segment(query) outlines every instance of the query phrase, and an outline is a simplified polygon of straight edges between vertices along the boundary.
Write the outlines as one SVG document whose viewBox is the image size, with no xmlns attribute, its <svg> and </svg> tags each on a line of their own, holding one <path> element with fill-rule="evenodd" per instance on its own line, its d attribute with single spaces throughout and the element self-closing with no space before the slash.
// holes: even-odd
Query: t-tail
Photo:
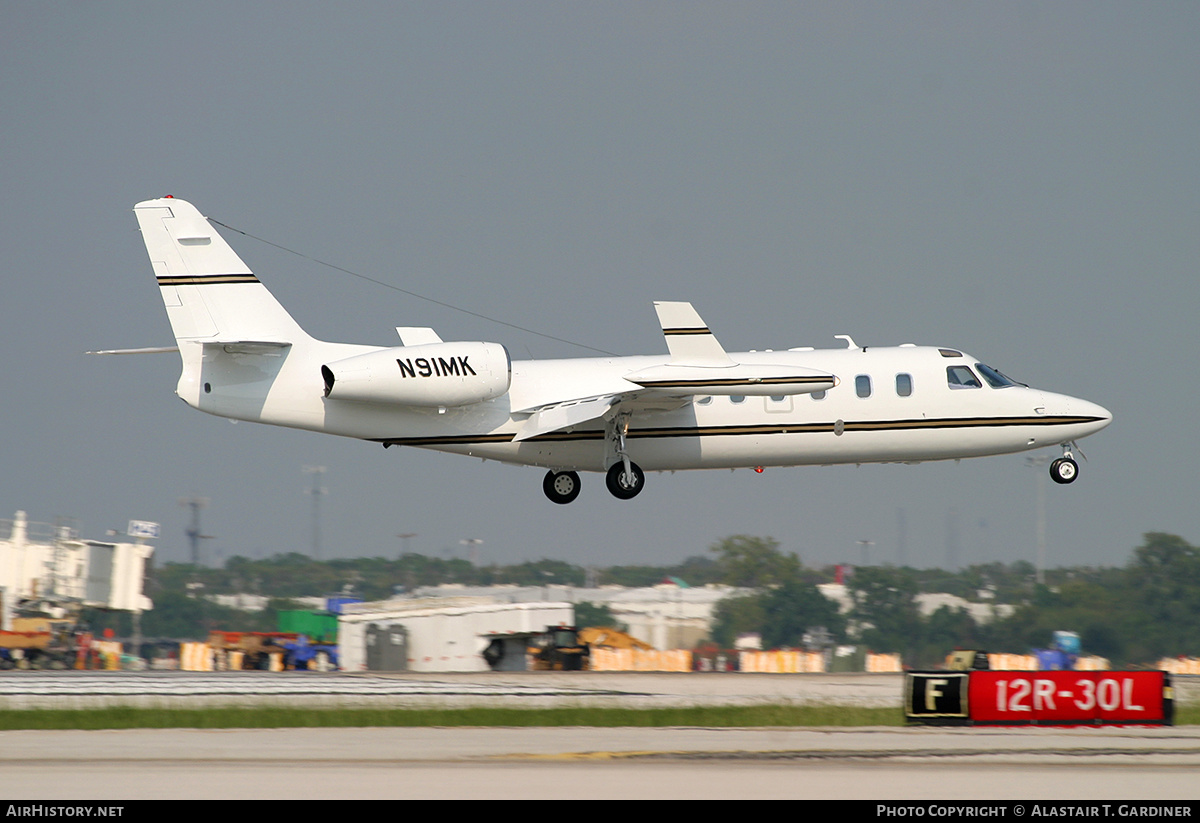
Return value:
<svg viewBox="0 0 1200 823">
<path fill-rule="evenodd" d="M 265 371 L 277 373 L 291 347 L 313 342 L 197 209 L 186 201 L 167 197 L 138 203 L 134 209 L 182 359 L 183 370 L 177 390 L 178 395 L 191 405 L 216 414 L 255 419 L 274 376 L 255 366 L 256 378 L 248 381 L 232 373 L 239 370 L 238 355 L 267 355 L 278 361 Z"/>
</svg>

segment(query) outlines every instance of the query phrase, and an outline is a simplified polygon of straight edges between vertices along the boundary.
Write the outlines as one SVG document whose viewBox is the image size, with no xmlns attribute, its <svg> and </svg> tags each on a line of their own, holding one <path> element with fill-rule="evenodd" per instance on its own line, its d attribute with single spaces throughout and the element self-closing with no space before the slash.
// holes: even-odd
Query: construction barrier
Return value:
<svg viewBox="0 0 1200 823">
<path fill-rule="evenodd" d="M 180 645 L 180 662 L 179 669 L 185 671 L 214 671 L 214 663 L 212 651 L 208 644 L 196 642 L 185 642 Z"/>
<path fill-rule="evenodd" d="M 1029 671 L 1038 669 L 1038 663 L 1035 655 L 1022 655 L 1002 653 L 988 654 L 989 668 L 994 671 Z"/>
<path fill-rule="evenodd" d="M 872 653 L 867 655 L 865 663 L 865 671 L 872 673 L 900 673 L 903 669 L 900 654 L 878 654 Z"/>
<path fill-rule="evenodd" d="M 687 650 L 669 650 L 613 649 L 601 647 L 593 647 L 590 651 L 590 668 L 594 671 L 639 671 L 662 672 L 684 672 L 691 671 L 691 652 Z"/>
<path fill-rule="evenodd" d="M 824 655 L 818 652 L 808 652 L 793 650 L 777 650 L 773 651 L 743 651 L 739 653 L 739 669 L 743 672 L 774 673 L 808 673 L 825 671 Z"/>
<path fill-rule="evenodd" d="M 1175 674 L 1184 674 L 1193 675 L 1200 674 L 1200 658 L 1190 657 L 1182 657 L 1178 658 L 1164 658 L 1158 662 L 1157 668 Z"/>
</svg>

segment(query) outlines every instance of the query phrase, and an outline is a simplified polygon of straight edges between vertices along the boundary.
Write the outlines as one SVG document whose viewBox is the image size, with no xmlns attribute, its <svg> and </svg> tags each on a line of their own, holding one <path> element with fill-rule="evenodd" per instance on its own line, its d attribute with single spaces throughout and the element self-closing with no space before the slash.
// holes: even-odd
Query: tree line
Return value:
<svg viewBox="0 0 1200 823">
<path fill-rule="evenodd" d="M 1173 534 L 1147 533 L 1124 567 L 1069 567 L 1047 570 L 1042 584 L 1030 562 L 980 564 L 955 571 L 888 566 L 808 567 L 771 537 L 735 535 L 716 542 L 708 552 L 669 566 L 636 565 L 589 568 L 549 558 L 517 564 L 476 566 L 464 559 L 445 559 L 408 552 L 395 559 L 377 557 L 317 561 L 296 552 L 261 560 L 233 557 L 219 569 L 172 563 L 150 569 L 145 590 L 156 606 L 141 619 L 144 636 L 202 638 L 210 628 L 270 631 L 278 609 L 294 607 L 291 598 L 348 594 L 375 601 L 420 587 L 440 584 L 554 586 L 616 585 L 648 586 L 667 581 L 688 585 L 723 584 L 743 590 L 717 605 L 711 641 L 728 648 L 740 632 L 757 632 L 766 648 L 803 647 L 813 628 L 822 627 L 829 642 L 862 645 L 876 651 L 901 653 L 906 665 L 933 666 L 955 647 L 1023 653 L 1049 644 L 1053 630 L 1078 631 L 1085 652 L 1107 657 L 1119 665 L 1148 664 L 1165 655 L 1200 655 L 1200 550 Z M 1010 605 L 1013 613 L 977 621 L 966 609 L 943 607 L 926 616 L 918 609 L 917 594 L 945 591 L 973 603 Z M 255 593 L 271 598 L 266 612 L 241 612 L 219 606 L 203 595 Z M 841 573 L 852 605 L 844 613 L 816 587 L 835 580 Z M 93 613 L 88 618 L 96 629 L 111 625 L 119 634 L 129 635 L 128 615 Z"/>
<path fill-rule="evenodd" d="M 771 540 L 730 538 L 715 546 L 725 568 L 738 570 L 740 580 L 757 590 L 719 603 L 713 629 L 714 642 L 727 646 L 740 631 L 759 631 L 767 647 L 803 646 L 805 633 L 815 626 L 824 626 L 833 642 L 861 644 L 877 652 L 900 652 L 907 666 L 935 666 L 954 648 L 1020 653 L 1049 646 L 1055 629 L 1080 633 L 1084 653 L 1105 657 L 1119 666 L 1150 665 L 1164 656 L 1200 656 L 1200 550 L 1174 535 L 1149 532 L 1123 568 L 1071 567 L 1047 570 L 1044 583 L 1037 582 L 1036 569 L 1028 563 L 977 565 L 955 572 L 889 566 L 857 567 L 844 579 L 852 605 L 848 613 L 834 612 L 824 598 L 813 597 L 818 583 L 827 581 L 827 575 L 805 568 L 794 555 L 782 555 Z M 949 592 L 968 601 L 992 606 L 990 619 L 976 620 L 966 608 L 943 606 L 926 616 L 918 609 L 918 593 Z M 1012 614 L 1003 614 L 994 608 L 1001 603 L 1012 607 Z"/>
</svg>

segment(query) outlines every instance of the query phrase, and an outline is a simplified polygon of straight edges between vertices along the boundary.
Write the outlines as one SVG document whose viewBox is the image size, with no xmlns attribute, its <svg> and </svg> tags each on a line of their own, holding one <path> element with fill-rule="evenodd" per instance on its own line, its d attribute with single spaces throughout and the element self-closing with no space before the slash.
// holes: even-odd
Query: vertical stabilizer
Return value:
<svg viewBox="0 0 1200 823">
<path fill-rule="evenodd" d="M 186 201 L 166 197 L 137 204 L 134 209 L 177 341 L 264 341 L 293 343 L 307 337 L 294 320 L 257 279 L 252 272 L 196 208 Z"/>
</svg>

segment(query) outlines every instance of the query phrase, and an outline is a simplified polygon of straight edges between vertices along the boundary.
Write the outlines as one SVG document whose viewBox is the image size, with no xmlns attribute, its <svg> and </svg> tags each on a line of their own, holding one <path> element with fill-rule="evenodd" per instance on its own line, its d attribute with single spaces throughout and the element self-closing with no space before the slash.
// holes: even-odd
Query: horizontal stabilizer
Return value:
<svg viewBox="0 0 1200 823">
<path fill-rule="evenodd" d="M 215 341 L 204 341 L 205 350 L 217 349 L 230 354 L 250 354 L 279 356 L 293 344 L 289 342 L 266 341 L 227 340 L 219 340 Z"/>
<path fill-rule="evenodd" d="M 94 355 L 116 355 L 139 354 L 178 353 L 178 346 L 170 346 L 168 347 L 151 347 L 130 349 L 104 350 L 89 351 L 84 353 Z"/>
</svg>

